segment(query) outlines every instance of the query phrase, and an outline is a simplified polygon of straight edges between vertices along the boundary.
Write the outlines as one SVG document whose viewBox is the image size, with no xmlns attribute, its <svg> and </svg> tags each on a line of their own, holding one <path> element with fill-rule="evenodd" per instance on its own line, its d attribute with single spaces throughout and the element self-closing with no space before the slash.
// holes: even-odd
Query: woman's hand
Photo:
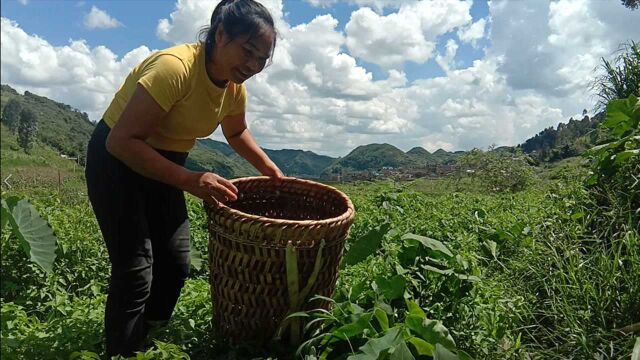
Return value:
<svg viewBox="0 0 640 360">
<path fill-rule="evenodd" d="M 273 161 L 270 161 L 270 162 L 266 164 L 264 168 L 261 171 L 262 175 L 268 176 L 272 177 L 276 179 L 280 179 L 284 177 L 283 173 L 282 172 Z"/>
<path fill-rule="evenodd" d="M 220 202 L 227 202 L 237 200 L 237 196 L 238 190 L 230 181 L 216 174 L 209 172 L 189 172 L 189 174 L 182 189 L 188 192 L 212 205 L 216 205 Z"/>
</svg>

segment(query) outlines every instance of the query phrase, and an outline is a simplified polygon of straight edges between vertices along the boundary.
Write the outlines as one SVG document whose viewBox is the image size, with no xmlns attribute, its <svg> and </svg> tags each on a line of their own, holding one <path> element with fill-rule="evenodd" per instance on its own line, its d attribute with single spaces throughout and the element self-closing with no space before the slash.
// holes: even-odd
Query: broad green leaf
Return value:
<svg viewBox="0 0 640 360">
<path fill-rule="evenodd" d="M 441 242 L 437 240 L 423 236 L 418 235 L 409 233 L 403 236 L 402 239 L 403 240 L 410 245 L 412 245 L 417 242 L 439 254 L 442 254 L 449 258 L 453 257 L 453 255 L 449 249 Z"/>
<path fill-rule="evenodd" d="M 418 304 L 412 300 L 406 300 L 407 307 L 409 311 L 409 314 L 415 316 L 419 317 L 420 319 L 424 319 L 426 318 L 426 314 L 424 312 Z"/>
<path fill-rule="evenodd" d="M 625 99 L 613 100 L 608 103 L 606 110 L 606 117 L 602 124 L 603 127 L 610 129 L 612 134 L 617 137 L 621 137 L 627 135 L 631 131 L 637 127 L 640 120 L 640 115 L 637 110 L 636 111 L 638 99 L 631 95 L 629 98 Z"/>
<path fill-rule="evenodd" d="M 431 344 L 417 337 L 411 337 L 411 338 L 407 340 L 414 346 L 418 355 L 425 355 L 432 356 L 434 351 L 435 351 L 435 347 Z"/>
<path fill-rule="evenodd" d="M 631 358 L 631 360 L 640 360 L 640 337 L 637 337 L 636 340 L 633 350 Z"/>
<path fill-rule="evenodd" d="M 443 325 L 441 321 L 427 319 L 417 315 L 409 314 L 404 321 L 407 327 L 424 340 L 432 344 L 441 344 L 450 349 L 455 349 L 455 343 L 447 328 Z"/>
<path fill-rule="evenodd" d="M 352 243 L 342 262 L 346 265 L 353 265 L 365 260 L 369 256 L 375 253 L 380 247 L 383 238 L 389 229 L 390 225 L 391 224 L 385 223 L 375 228 L 370 229 L 368 233 L 363 236 L 363 237 Z"/>
<path fill-rule="evenodd" d="M 373 357 L 373 358 L 377 359 L 380 353 L 392 349 L 400 340 L 401 342 L 403 337 L 399 336 L 400 330 L 397 326 L 388 330 L 385 335 L 379 338 L 371 339 L 364 345 L 360 349 L 363 353 Z"/>
<path fill-rule="evenodd" d="M 378 321 L 380 325 L 381 329 L 385 331 L 389 329 L 389 320 L 387 315 L 385 311 L 380 308 L 376 307 L 374 310 L 374 315 Z"/>
<path fill-rule="evenodd" d="M 436 360 L 459 360 L 460 358 L 455 354 L 440 344 L 436 344 L 435 351 L 433 355 L 433 359 Z"/>
<path fill-rule="evenodd" d="M 615 157 L 614 164 L 617 166 L 621 166 L 626 161 L 633 156 L 640 154 L 640 150 L 628 150 L 620 152 L 618 154 L 614 155 Z"/>
<path fill-rule="evenodd" d="M 401 341 L 400 343 L 395 346 L 392 353 L 391 352 L 390 360 L 415 360 L 415 358 L 411 353 L 411 352 L 404 341 Z"/>
<path fill-rule="evenodd" d="M 405 290 L 406 282 L 405 278 L 401 275 L 394 275 L 391 279 L 387 279 L 381 276 L 375 279 L 375 282 L 380 292 L 386 299 L 390 301 L 399 298 L 403 296 Z"/>
<path fill-rule="evenodd" d="M 365 329 L 374 330 L 371 326 L 370 321 L 373 315 L 372 313 L 366 313 L 357 317 L 356 321 L 342 326 L 332 331 L 332 335 L 333 335 L 340 339 L 345 340 L 347 339 L 363 333 Z"/>
<path fill-rule="evenodd" d="M 12 207 L 8 199 L 7 203 L 11 209 L 11 213 L 8 219 L 12 226 L 14 235 L 18 238 L 21 243 L 23 248 L 32 261 L 36 263 L 48 272 L 52 272 L 53 268 L 53 263 L 56 257 L 57 240 L 52 230 L 44 219 L 41 218 L 37 211 L 26 199 L 20 200 Z"/>
</svg>

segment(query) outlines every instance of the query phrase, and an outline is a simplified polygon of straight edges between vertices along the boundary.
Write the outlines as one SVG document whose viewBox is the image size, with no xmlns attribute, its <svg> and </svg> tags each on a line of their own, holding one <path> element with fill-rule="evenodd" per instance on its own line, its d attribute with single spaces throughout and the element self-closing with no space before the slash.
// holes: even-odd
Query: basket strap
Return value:
<svg viewBox="0 0 640 360">
<path fill-rule="evenodd" d="M 322 264 L 322 254 L 325 243 L 324 239 L 321 239 L 315 261 L 313 270 L 303 290 L 299 292 L 299 276 L 297 260 L 297 253 L 295 248 L 291 242 L 288 242 L 285 253 L 287 281 L 290 304 L 288 314 L 292 314 L 299 310 L 303 302 L 309 293 L 316 281 Z M 285 331 L 287 326 L 291 326 L 290 337 L 290 344 L 298 344 L 301 336 L 300 321 L 299 317 L 293 317 L 289 319 L 285 318 L 281 331 Z"/>
</svg>

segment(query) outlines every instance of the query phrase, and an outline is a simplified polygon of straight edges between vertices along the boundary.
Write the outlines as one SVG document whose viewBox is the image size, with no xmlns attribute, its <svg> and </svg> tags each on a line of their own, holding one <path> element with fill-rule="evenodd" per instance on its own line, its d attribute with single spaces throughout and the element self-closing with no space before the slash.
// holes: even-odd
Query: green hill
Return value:
<svg viewBox="0 0 640 360">
<path fill-rule="evenodd" d="M 333 163 L 337 159 L 327 156 L 319 155 L 309 151 L 287 149 L 279 150 L 274 150 L 264 149 L 267 154 L 285 174 L 316 177 L 320 175 L 325 169 Z"/>
<path fill-rule="evenodd" d="M 377 170 L 386 167 L 390 167 L 395 168 L 409 166 L 414 164 L 413 158 L 406 154 L 401 150 L 389 144 L 370 144 L 357 147 L 346 156 L 338 160 L 331 166 L 324 171 L 331 173 L 337 171 L 334 169 L 342 169 L 354 171 Z"/>
<path fill-rule="evenodd" d="M 89 119 L 86 113 L 80 111 L 69 106 L 26 91 L 24 95 L 19 94 L 13 89 L 5 84 L 0 87 L 1 110 L 10 99 L 14 98 L 18 99 L 23 108 L 28 108 L 34 111 L 38 120 L 38 141 L 51 147 L 60 153 L 75 157 L 79 156 L 83 158 L 86 151 L 86 146 L 95 125 Z"/>
<path fill-rule="evenodd" d="M 533 156 L 539 161 L 556 161 L 582 154 L 585 150 L 604 141 L 602 132 L 599 130 L 599 126 L 604 118 L 604 113 L 600 113 L 591 118 L 587 116 L 585 110 L 582 120 L 577 120 L 570 118 L 567 124 L 561 122 L 556 128 L 550 127 L 545 129 L 518 146 L 524 152 Z"/>
</svg>

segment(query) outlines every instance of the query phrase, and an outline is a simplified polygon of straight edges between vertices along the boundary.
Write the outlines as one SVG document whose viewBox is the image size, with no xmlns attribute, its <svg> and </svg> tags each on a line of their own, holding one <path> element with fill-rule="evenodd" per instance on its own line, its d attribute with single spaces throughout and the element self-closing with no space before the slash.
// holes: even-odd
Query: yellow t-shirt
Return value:
<svg viewBox="0 0 640 360">
<path fill-rule="evenodd" d="M 113 127 L 119 119 L 137 84 L 141 84 L 167 113 L 158 126 L 157 130 L 147 141 L 153 148 L 187 153 L 195 144 L 195 139 L 209 136 L 226 116 L 244 114 L 246 105 L 246 90 L 244 86 L 229 82 L 225 88 L 220 88 L 214 85 L 207 75 L 205 67 L 205 53 L 201 43 L 181 45 L 153 53 L 130 72 L 124 83 L 116 93 L 113 100 L 102 117 L 109 127 Z"/>
</svg>

